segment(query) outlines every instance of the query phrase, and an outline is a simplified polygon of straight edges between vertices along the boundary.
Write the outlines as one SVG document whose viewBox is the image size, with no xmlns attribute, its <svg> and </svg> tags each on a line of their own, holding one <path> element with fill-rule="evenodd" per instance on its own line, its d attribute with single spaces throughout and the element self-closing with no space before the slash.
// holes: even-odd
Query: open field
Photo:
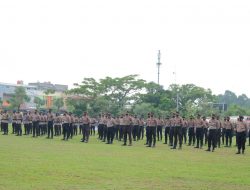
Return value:
<svg viewBox="0 0 250 190">
<path fill-rule="evenodd" d="M 107 145 L 100 142 L 94 137 L 90 137 L 90 143 L 79 143 L 81 136 L 77 136 L 72 140 L 65 142 L 56 137 L 52 140 L 41 137 L 34 139 L 26 136 L 18 137 L 11 135 L 6 136 L 0 135 L 0 190 L 8 189 L 9 190 L 16 189 L 25 190 L 34 189 L 38 190 L 43 189 L 56 189 L 60 190 L 65 189 L 191 189 L 223 189 L 227 190 L 244 189 L 250 189 L 250 148 L 247 147 L 245 155 L 235 155 L 236 148 L 223 148 L 217 149 L 214 153 L 196 149 L 184 145 L 183 150 L 172 150 L 161 142 L 157 142 L 156 148 L 145 148 L 142 141 L 134 143 L 132 147 L 122 147 L 120 142 L 115 141 L 113 145 Z"/>
</svg>

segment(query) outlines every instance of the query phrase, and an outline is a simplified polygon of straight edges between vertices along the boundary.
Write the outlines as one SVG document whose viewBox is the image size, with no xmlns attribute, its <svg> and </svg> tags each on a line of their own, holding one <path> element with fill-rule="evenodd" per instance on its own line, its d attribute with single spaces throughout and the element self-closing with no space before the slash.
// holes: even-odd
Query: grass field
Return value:
<svg viewBox="0 0 250 190">
<path fill-rule="evenodd" d="M 94 137 L 90 137 L 90 142 L 87 144 L 79 142 L 81 137 L 77 136 L 72 140 L 66 142 L 62 141 L 57 137 L 52 140 L 41 137 L 35 139 L 26 136 L 18 137 L 12 135 L 4 136 L 0 135 L 0 190 L 6 189 L 10 190 L 15 189 L 25 190 L 34 189 L 38 190 L 43 189 L 56 189 L 60 190 L 65 189 L 168 189 L 188 189 L 192 190 L 201 189 L 223 189 L 227 190 L 246 189 L 250 189 L 250 148 L 247 147 L 246 155 L 235 155 L 236 147 L 216 149 L 214 153 L 196 149 L 184 145 L 183 150 L 171 150 L 167 145 L 157 142 L 156 148 L 145 148 L 142 141 L 134 143 L 132 147 L 122 147 L 120 142 L 115 141 L 114 145 L 107 145 L 100 142 Z"/>
</svg>

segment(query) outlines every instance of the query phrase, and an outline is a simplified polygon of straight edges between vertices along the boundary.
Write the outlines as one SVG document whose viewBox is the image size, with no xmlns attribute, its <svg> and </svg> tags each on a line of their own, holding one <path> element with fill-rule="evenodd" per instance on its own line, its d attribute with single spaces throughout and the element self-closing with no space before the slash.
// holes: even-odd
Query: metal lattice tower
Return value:
<svg viewBox="0 0 250 190">
<path fill-rule="evenodd" d="M 160 71 L 160 67 L 162 63 L 160 62 L 161 56 L 160 49 L 158 52 L 158 60 L 157 64 L 158 72 L 158 83 L 159 85 Z"/>
</svg>

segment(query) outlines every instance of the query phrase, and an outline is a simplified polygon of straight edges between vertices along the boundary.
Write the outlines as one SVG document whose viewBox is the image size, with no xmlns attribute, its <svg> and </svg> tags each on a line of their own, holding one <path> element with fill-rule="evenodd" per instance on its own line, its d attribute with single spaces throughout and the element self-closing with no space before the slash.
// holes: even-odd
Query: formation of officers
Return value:
<svg viewBox="0 0 250 190">
<path fill-rule="evenodd" d="M 147 118 L 142 116 L 132 115 L 127 112 L 119 116 L 115 117 L 108 113 L 99 115 L 99 118 L 91 118 L 86 111 L 80 117 L 66 112 L 64 114 L 52 113 L 50 109 L 47 113 L 35 111 L 22 113 L 18 111 L 14 111 L 11 115 L 8 111 L 3 111 L 0 116 L 1 122 L 1 130 L 5 136 L 9 134 L 9 124 L 12 123 L 12 134 L 16 134 L 16 136 L 28 135 L 32 135 L 32 137 L 46 136 L 49 138 L 53 139 L 53 136 L 63 136 L 62 140 L 68 140 L 81 133 L 82 137 L 81 142 L 88 143 L 90 135 L 95 135 L 96 127 L 98 130 L 98 139 L 107 144 L 113 144 L 114 139 L 119 141 L 123 141 L 123 146 L 132 146 L 132 141 L 136 141 L 143 140 L 145 131 L 146 135 L 146 141 L 145 145 L 148 147 L 156 147 L 156 141 L 163 141 L 163 129 L 164 131 L 164 144 L 168 144 L 173 149 L 182 149 L 182 145 L 193 146 L 196 148 L 202 149 L 204 144 L 208 147 L 205 151 L 214 151 L 216 147 L 220 148 L 222 143 L 226 147 L 231 147 L 233 134 L 236 133 L 236 145 L 238 149 L 237 154 L 244 154 L 248 127 L 243 116 L 240 116 L 236 122 L 231 122 L 229 117 L 225 117 L 224 120 L 220 120 L 220 118 L 213 113 L 211 119 L 207 120 L 208 119 L 198 114 L 196 117 L 190 116 L 189 118 L 181 117 L 179 112 L 172 113 L 171 117 L 161 118 L 163 117 L 155 117 L 153 113 L 148 113 Z M 249 133 L 249 147 L 250 145 L 250 131 Z"/>
</svg>

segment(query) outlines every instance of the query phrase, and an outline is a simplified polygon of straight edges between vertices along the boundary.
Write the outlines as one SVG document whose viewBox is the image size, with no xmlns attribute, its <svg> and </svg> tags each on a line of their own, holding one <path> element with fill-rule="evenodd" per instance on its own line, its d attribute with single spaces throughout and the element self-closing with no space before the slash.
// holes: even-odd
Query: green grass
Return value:
<svg viewBox="0 0 250 190">
<path fill-rule="evenodd" d="M 250 150 L 247 149 L 245 155 L 235 155 L 236 148 L 223 148 L 217 149 L 214 153 L 201 150 L 197 150 L 192 147 L 184 146 L 182 150 L 171 150 L 167 145 L 157 142 L 156 148 L 145 148 L 142 141 L 134 143 L 132 147 L 122 147 L 120 142 L 115 141 L 114 145 L 107 145 L 100 142 L 94 137 L 90 137 L 89 144 L 79 143 L 81 136 L 74 137 L 74 139 L 67 142 L 61 141 L 59 136 L 52 140 L 41 137 L 35 139 L 26 136 L 18 137 L 12 135 L 4 136 L 0 135 L 0 190 L 6 189 L 10 190 L 14 189 L 23 190 L 35 189 L 40 190 L 56 189 L 60 190 L 67 189 L 152 189 L 188 189 L 192 190 L 209 189 L 224 189 L 228 190 L 243 189 L 250 189 Z"/>
</svg>

